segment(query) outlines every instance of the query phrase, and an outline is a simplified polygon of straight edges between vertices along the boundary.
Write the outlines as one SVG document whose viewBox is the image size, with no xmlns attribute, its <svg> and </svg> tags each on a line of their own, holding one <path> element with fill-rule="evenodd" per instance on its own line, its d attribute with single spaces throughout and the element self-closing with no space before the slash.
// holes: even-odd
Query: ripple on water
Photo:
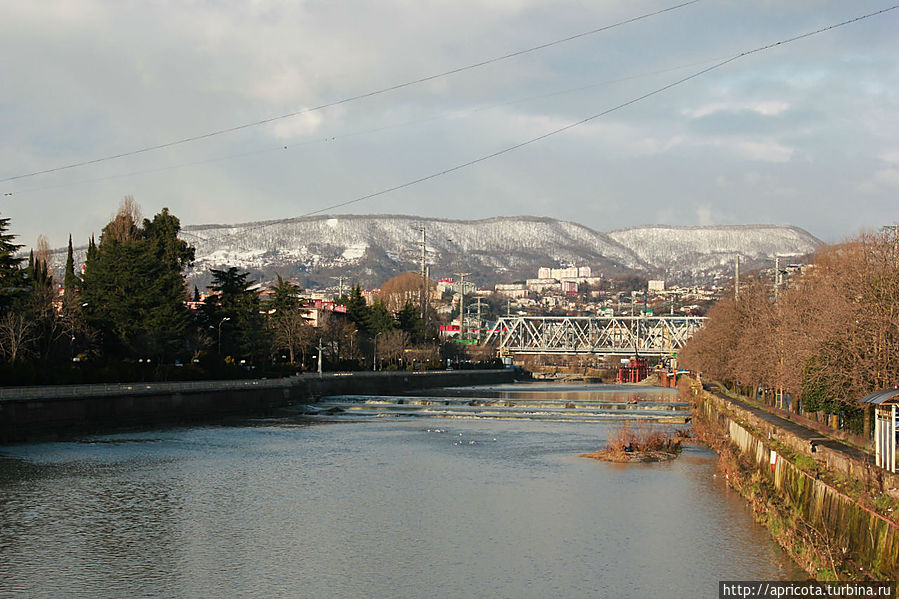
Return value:
<svg viewBox="0 0 899 599">
<path fill-rule="evenodd" d="M 309 597 L 406 596 L 417 597 L 510 596 L 715 597 L 718 579 L 775 579 L 798 574 L 768 539 L 739 498 L 714 478 L 715 456 L 708 449 L 688 447 L 679 459 L 666 464 L 613 465 L 575 457 L 603 445 L 611 427 L 608 423 L 481 419 L 366 419 L 309 425 L 301 416 L 218 427 L 176 428 L 137 434 L 99 436 L 77 442 L 5 447 L 0 463 L 0 595 L 95 597 L 305 596 Z"/>
</svg>

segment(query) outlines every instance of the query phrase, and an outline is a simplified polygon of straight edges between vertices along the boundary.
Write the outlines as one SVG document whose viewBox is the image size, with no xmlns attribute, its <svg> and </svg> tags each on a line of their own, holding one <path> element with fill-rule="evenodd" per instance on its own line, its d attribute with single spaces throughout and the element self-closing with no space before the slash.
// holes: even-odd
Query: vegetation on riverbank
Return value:
<svg viewBox="0 0 899 599">
<path fill-rule="evenodd" d="M 663 431 L 645 424 L 634 426 L 626 422 L 617 427 L 610 436 L 607 448 L 588 453 L 580 454 L 580 456 L 605 461 L 618 463 L 667 461 L 675 458 L 680 453 L 683 442 L 689 438 L 686 432 L 681 430 L 671 431 Z"/>
<path fill-rule="evenodd" d="M 189 288 L 186 275 L 195 258 L 195 249 L 179 237 L 181 221 L 165 207 L 151 219 L 142 218 L 139 206 L 128 196 L 97 239 L 90 237 L 84 265 L 77 269 L 71 237 L 62 278 L 54 274 L 53 253 L 42 236 L 26 261 L 10 229 L 9 217 L 0 220 L 0 386 L 40 385 L 237 378 L 275 378 L 321 367 L 325 370 L 415 370 L 501 366 L 491 345 L 467 346 L 440 339 L 438 313 L 425 301 L 425 286 L 419 273 L 407 273 L 384 282 L 379 299 L 369 304 L 357 283 L 333 302 L 314 302 L 302 288 L 280 276 L 268 286 L 252 279 L 250 272 L 234 267 L 210 268 L 211 282 L 202 294 L 198 287 Z"/>
<path fill-rule="evenodd" d="M 872 426 L 871 409 L 857 402 L 872 391 L 899 386 L 899 229 L 887 227 L 878 232 L 864 234 L 839 245 L 825 246 L 816 252 L 813 265 L 802 269 L 801 274 L 789 274 L 787 284 L 781 283 L 781 273 L 765 271 L 745 275 L 736 293 L 727 293 L 709 312 L 707 322 L 677 355 L 681 365 L 743 389 L 745 394 L 762 398 L 766 403 L 780 403 L 782 407 L 868 439 Z"/>
</svg>

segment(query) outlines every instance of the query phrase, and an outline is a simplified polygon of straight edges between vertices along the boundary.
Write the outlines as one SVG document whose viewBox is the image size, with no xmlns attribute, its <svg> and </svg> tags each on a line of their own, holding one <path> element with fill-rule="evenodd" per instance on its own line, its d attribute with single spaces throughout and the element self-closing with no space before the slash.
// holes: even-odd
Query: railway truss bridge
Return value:
<svg viewBox="0 0 899 599">
<path fill-rule="evenodd" d="M 485 338 L 485 343 L 496 343 L 501 354 L 578 354 L 664 356 L 674 355 L 703 324 L 705 317 L 659 316 L 612 316 L 608 317 L 503 317 L 490 327 Z"/>
</svg>

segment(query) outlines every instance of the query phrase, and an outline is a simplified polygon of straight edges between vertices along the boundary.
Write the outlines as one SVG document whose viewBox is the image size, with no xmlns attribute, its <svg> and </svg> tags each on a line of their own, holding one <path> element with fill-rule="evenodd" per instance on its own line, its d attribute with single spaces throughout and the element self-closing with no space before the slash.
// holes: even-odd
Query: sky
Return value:
<svg viewBox="0 0 899 599">
<path fill-rule="evenodd" d="M 84 0 L 0 1 L 0 216 L 11 218 L 10 229 L 26 247 L 45 234 L 54 248 L 64 246 L 70 233 L 78 246 L 107 224 L 126 194 L 134 197 L 148 218 L 166 206 L 183 224 L 234 223 L 322 214 L 398 214 L 459 219 L 531 214 L 569 220 L 603 231 L 641 225 L 787 224 L 801 227 L 828 242 L 897 222 L 899 209 L 899 9 L 737 59 L 623 108 L 616 108 L 739 54 L 889 7 L 897 1 L 704 0 L 548 47 L 398 89 L 322 108 L 318 107 L 528 49 L 676 6 L 685 0 L 488 0 L 108 1 Z M 356 200 L 493 154 L 610 110 L 607 114 L 501 155 L 389 193 Z M 154 150 L 137 151 L 297 112 L 301 114 Z"/>
</svg>

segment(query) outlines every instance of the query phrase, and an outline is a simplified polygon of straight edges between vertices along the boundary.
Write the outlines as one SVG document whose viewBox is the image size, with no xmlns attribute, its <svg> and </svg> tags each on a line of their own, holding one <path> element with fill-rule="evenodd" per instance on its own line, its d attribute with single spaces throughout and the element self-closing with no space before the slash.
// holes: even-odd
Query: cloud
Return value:
<svg viewBox="0 0 899 599">
<path fill-rule="evenodd" d="M 887 189 L 899 189 L 899 168 L 888 168 L 875 171 L 871 177 L 859 184 L 857 188 L 860 192 L 869 194 L 878 193 Z"/>
<path fill-rule="evenodd" d="M 288 217 L 367 195 L 486 155 L 617 106 L 622 108 L 561 134 L 444 177 L 352 205 L 354 210 L 477 218 L 510 212 L 571 218 L 598 229 L 637 225 L 658 215 L 688 224 L 726 215 L 728 222 L 751 222 L 774 215 L 824 236 L 842 237 L 847 227 L 894 220 L 894 214 L 876 203 L 847 219 L 837 216 L 853 195 L 894 189 L 899 156 L 893 135 L 899 85 L 894 13 L 739 60 L 633 104 L 629 102 L 727 56 L 851 17 L 855 8 L 837 0 L 821 0 L 811 12 L 807 3 L 703 3 L 498 63 L 285 120 L 81 168 L 0 184 L 3 216 L 12 216 L 12 230 L 28 240 L 43 232 L 57 245 L 98 232 L 123 195 L 133 194 L 150 215 L 166 204 L 185 224 L 201 221 L 234 222 Z M 16 59 L 0 62 L 0 178 L 115 154 L 240 125 L 361 94 L 595 28 L 667 6 L 664 1 L 586 3 L 578 1 L 359 0 L 354 2 L 119 3 L 84 0 L 0 3 L 0 54 Z M 810 212 L 797 199 L 814 197 L 819 208 Z M 759 197 L 780 198 L 774 206 L 759 208 Z"/>
<path fill-rule="evenodd" d="M 696 108 L 687 108 L 682 110 L 682 114 L 690 118 L 696 119 L 723 112 L 734 114 L 749 112 L 765 116 L 777 116 L 789 110 L 791 105 L 784 101 L 770 100 L 768 101 L 746 102 L 735 102 L 727 103 L 721 102 L 710 104 L 706 104 Z"/>
</svg>

